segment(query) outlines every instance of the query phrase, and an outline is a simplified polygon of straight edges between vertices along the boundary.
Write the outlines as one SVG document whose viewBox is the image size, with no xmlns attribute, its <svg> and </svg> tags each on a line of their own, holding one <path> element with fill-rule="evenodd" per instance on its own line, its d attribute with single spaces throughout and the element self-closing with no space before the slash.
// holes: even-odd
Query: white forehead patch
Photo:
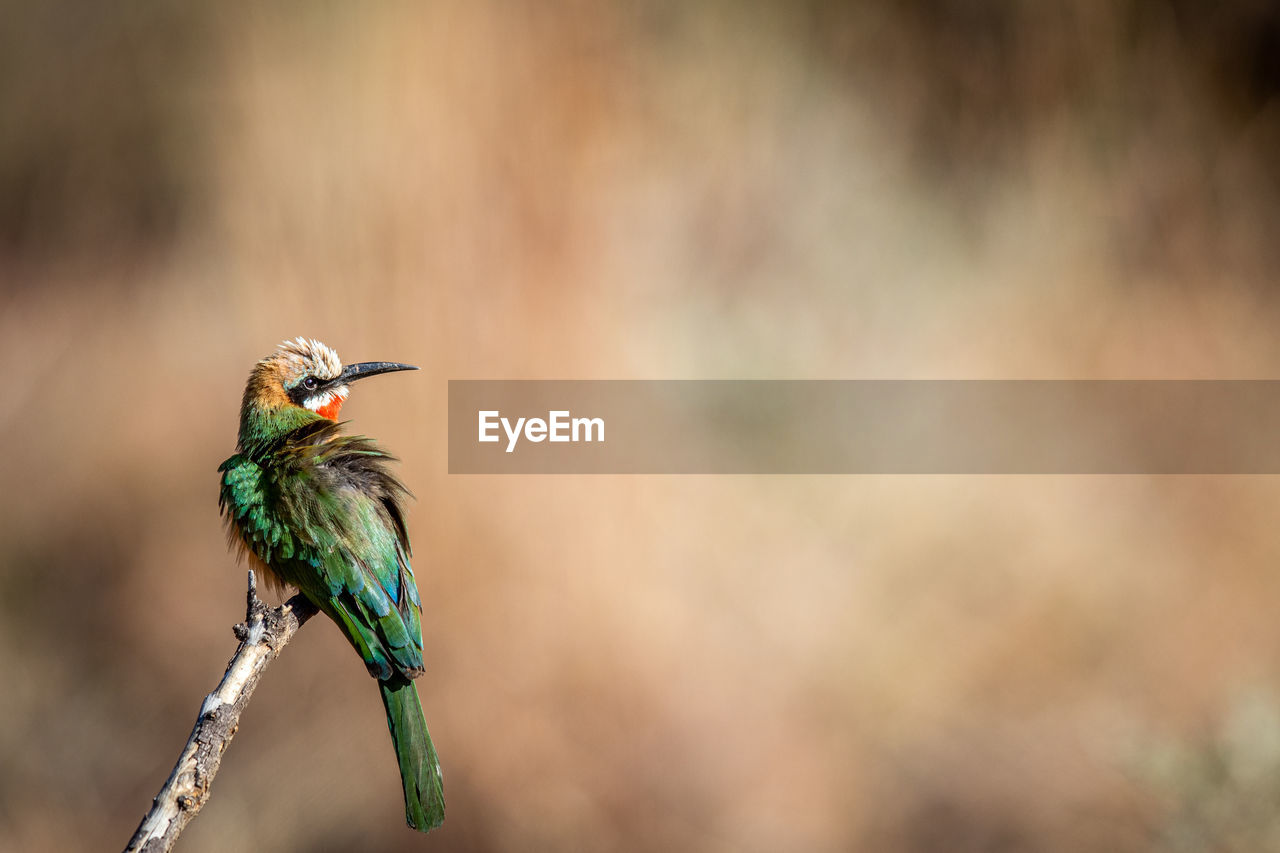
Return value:
<svg viewBox="0 0 1280 853">
<path fill-rule="evenodd" d="M 307 373 L 323 380 L 335 379 L 341 372 L 342 366 L 340 359 L 333 349 L 315 339 L 299 337 L 292 341 L 284 341 L 279 346 L 280 353 L 288 360 L 296 363 L 299 373 Z"/>
</svg>

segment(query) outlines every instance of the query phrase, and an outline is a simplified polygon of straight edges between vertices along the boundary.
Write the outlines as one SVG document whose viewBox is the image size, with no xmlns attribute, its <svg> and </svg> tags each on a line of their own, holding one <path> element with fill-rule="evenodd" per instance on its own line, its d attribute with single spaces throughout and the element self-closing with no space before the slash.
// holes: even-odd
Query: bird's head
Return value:
<svg viewBox="0 0 1280 853">
<path fill-rule="evenodd" d="M 344 366 L 334 350 L 317 340 L 299 337 L 282 343 L 275 352 L 260 361 L 254 366 L 246 386 L 242 409 L 241 438 L 243 443 L 248 433 L 257 434 L 292 428 L 312 419 L 308 412 L 335 421 L 349 393 L 349 385 L 354 381 L 387 372 L 418 369 L 410 365 L 387 362 L 363 362 Z"/>
</svg>

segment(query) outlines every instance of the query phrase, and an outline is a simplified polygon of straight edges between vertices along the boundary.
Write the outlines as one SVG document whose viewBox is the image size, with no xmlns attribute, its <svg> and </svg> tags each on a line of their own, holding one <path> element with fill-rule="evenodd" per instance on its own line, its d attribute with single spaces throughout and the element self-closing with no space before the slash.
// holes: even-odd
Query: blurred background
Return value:
<svg viewBox="0 0 1280 853">
<path fill-rule="evenodd" d="M 449 477 L 445 471 L 447 378 L 1277 378 L 1280 14 L 1270 2 L 781 2 L 257 4 L 141 0 L 126 7 L 4 1 L 0 51 L 0 440 L 0 850 L 120 850 L 157 792 L 236 644 L 230 627 L 243 618 L 245 570 L 227 551 L 216 505 L 216 467 L 233 449 L 242 384 L 252 364 L 287 336 L 317 336 L 350 361 L 396 359 L 424 369 L 360 387 L 343 414 L 403 458 L 429 668 L 418 687 L 445 766 L 448 821 L 426 838 L 405 830 L 397 774 L 374 684 L 329 623 L 313 621 L 266 673 L 206 805 L 178 850 L 373 851 L 999 851 L 1280 850 L 1280 524 L 1280 482 L 1271 477 Z"/>
</svg>

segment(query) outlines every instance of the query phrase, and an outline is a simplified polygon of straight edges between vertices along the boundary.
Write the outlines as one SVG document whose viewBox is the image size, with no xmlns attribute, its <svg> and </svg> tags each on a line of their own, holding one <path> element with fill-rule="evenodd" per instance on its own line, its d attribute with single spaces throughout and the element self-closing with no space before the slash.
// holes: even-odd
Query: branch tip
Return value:
<svg viewBox="0 0 1280 853">
<path fill-rule="evenodd" d="M 263 671 L 287 644 L 301 625 L 317 612 L 316 607 L 300 593 L 278 608 L 269 608 L 257 597 L 255 574 L 249 571 L 245 621 L 232 627 L 240 643 L 218 687 L 206 696 L 186 745 L 166 782 L 126 848 L 126 853 L 163 853 L 172 849 L 178 835 L 208 798 L 210 785 L 219 768 L 222 755 L 238 730 L 239 719 Z"/>
</svg>

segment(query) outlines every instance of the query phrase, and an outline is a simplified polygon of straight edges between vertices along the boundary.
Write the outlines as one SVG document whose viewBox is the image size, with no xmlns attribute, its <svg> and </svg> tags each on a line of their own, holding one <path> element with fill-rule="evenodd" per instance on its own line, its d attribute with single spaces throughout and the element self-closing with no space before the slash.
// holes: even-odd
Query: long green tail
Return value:
<svg viewBox="0 0 1280 853">
<path fill-rule="evenodd" d="M 444 819 L 444 804 L 441 775 L 438 757 L 428 731 L 418 694 L 413 682 L 402 677 L 396 677 L 390 680 L 378 682 L 402 778 L 406 809 L 406 821 L 411 828 L 426 832 L 440 825 Z"/>
</svg>

